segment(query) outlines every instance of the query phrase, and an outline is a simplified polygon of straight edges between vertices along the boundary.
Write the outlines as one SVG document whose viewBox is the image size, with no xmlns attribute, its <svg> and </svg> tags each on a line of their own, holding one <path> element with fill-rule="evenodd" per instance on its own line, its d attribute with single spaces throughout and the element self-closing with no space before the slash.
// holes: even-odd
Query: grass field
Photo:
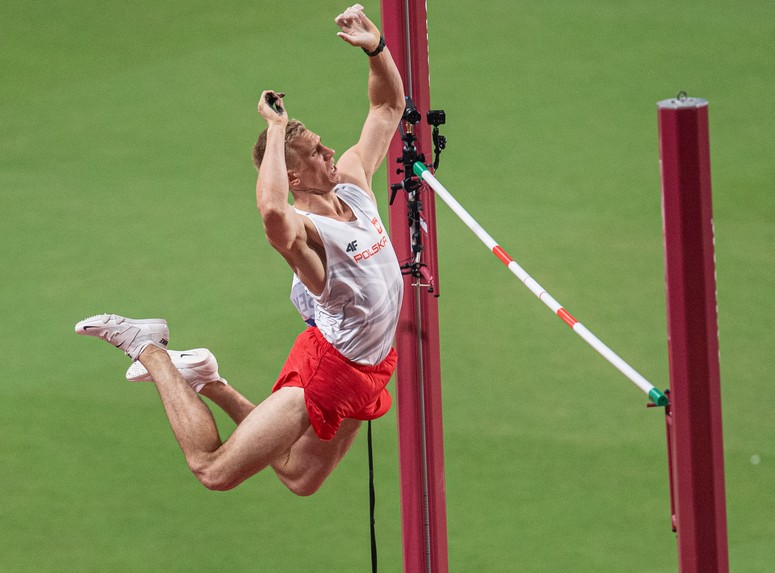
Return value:
<svg viewBox="0 0 775 573">
<path fill-rule="evenodd" d="M 231 492 L 209 493 L 188 473 L 152 385 L 123 382 L 127 359 L 103 343 L 74 336 L 73 323 L 98 311 L 168 318 L 174 348 L 208 345 L 219 358 L 222 374 L 255 401 L 267 394 L 300 323 L 287 299 L 291 274 L 264 240 L 255 205 L 250 149 L 262 125 L 254 107 L 261 89 L 283 89 L 289 109 L 340 153 L 355 140 L 366 108 L 364 55 L 338 40 L 333 19 L 345 5 L 333 2 L 66 2 L 4 2 L 0 22 L 0 150 L 2 414 L 0 420 L 0 571 L 366 571 L 369 567 L 365 434 L 319 494 L 302 500 L 285 491 L 271 474 L 259 475 Z M 681 90 L 709 100 L 716 241 L 730 560 L 735 573 L 769 572 L 775 562 L 775 447 L 773 321 L 775 230 L 775 115 L 772 110 L 775 5 L 770 1 L 605 1 L 527 2 L 496 0 L 490 3 L 430 2 L 429 9 L 433 106 L 446 109 L 448 145 L 438 176 L 519 263 L 586 325 L 661 389 L 668 386 L 656 104 Z M 676 572 L 675 537 L 670 530 L 663 420 L 641 393 L 546 312 L 442 205 L 438 210 L 449 554 L 452 572 Z M 395 411 L 376 424 L 378 531 L 381 571 L 401 570 Z M 219 413 L 223 436 L 234 427 Z M 379 4 L 367 2 L 367 11 L 376 18 Z M 388 192 L 377 187 L 384 208 Z"/>
</svg>

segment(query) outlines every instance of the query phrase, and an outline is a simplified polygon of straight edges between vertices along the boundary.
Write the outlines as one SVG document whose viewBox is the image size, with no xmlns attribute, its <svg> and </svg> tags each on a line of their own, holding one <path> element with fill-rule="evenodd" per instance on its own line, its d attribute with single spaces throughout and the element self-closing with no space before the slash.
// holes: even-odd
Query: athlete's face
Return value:
<svg viewBox="0 0 775 573">
<path fill-rule="evenodd" d="M 301 137 L 300 143 L 297 149 L 299 164 L 296 170 L 301 185 L 307 189 L 328 192 L 339 182 L 339 176 L 333 160 L 335 151 L 322 144 L 320 136 L 308 130 Z"/>
</svg>

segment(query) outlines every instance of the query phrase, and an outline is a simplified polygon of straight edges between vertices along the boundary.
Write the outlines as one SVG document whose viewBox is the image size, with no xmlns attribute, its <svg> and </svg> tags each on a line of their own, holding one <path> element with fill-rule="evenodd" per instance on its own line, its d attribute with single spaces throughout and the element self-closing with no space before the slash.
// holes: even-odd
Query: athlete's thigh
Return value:
<svg viewBox="0 0 775 573">
<path fill-rule="evenodd" d="M 249 413 L 218 451 L 218 462 L 228 467 L 257 471 L 265 467 L 302 438 L 310 427 L 302 388 L 289 387 L 280 389 L 272 394 Z"/>
</svg>

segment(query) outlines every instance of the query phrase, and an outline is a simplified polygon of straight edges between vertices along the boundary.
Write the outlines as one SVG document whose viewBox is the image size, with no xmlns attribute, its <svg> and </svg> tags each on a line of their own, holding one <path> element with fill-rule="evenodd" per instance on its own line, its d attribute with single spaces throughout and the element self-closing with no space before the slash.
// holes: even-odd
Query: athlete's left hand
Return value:
<svg viewBox="0 0 775 573">
<path fill-rule="evenodd" d="M 380 41 L 380 30 L 368 18 L 363 11 L 365 9 L 359 4 L 355 4 L 347 9 L 334 20 L 342 31 L 336 34 L 346 42 L 354 46 L 360 47 L 365 49 L 369 52 L 376 50 Z"/>
</svg>

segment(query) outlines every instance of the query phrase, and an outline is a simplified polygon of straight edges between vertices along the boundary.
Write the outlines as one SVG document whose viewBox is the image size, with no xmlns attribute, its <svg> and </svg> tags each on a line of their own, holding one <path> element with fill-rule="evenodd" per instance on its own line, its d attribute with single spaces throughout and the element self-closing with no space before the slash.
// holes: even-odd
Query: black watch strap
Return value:
<svg viewBox="0 0 775 573">
<path fill-rule="evenodd" d="M 378 45 L 375 49 L 374 51 L 370 52 L 368 51 L 364 48 L 362 48 L 365 53 L 370 57 L 374 57 L 378 55 L 382 52 L 385 47 L 385 43 L 384 38 L 383 36 L 380 36 L 380 41 Z"/>
</svg>

